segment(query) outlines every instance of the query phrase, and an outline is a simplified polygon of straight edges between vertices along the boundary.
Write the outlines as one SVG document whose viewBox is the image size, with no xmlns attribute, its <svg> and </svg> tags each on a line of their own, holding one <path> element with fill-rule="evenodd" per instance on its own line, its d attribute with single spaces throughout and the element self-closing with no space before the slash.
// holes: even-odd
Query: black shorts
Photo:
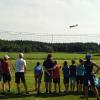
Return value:
<svg viewBox="0 0 100 100">
<path fill-rule="evenodd" d="M 11 81 L 11 77 L 10 73 L 8 74 L 3 74 L 3 81 L 4 83 L 9 82 Z"/>
<path fill-rule="evenodd" d="M 16 72 L 15 75 L 15 83 L 20 84 L 20 79 L 22 82 L 23 83 L 27 82 L 25 80 L 24 72 Z"/>
<path fill-rule="evenodd" d="M 84 80 L 84 76 L 77 76 L 76 79 L 77 84 L 83 84 Z"/>
<path fill-rule="evenodd" d="M 38 83 L 41 83 L 42 75 L 43 74 L 35 74 L 34 77 L 35 77 L 35 81 Z"/>
<path fill-rule="evenodd" d="M 63 80 L 64 84 L 69 84 L 69 78 L 64 78 Z"/>
<path fill-rule="evenodd" d="M 95 87 L 94 75 L 84 75 L 84 86 L 88 86 L 89 84 L 90 81 L 90 85 L 94 87 Z"/>
<path fill-rule="evenodd" d="M 53 83 L 60 83 L 60 78 L 54 78 L 53 81 Z"/>
</svg>

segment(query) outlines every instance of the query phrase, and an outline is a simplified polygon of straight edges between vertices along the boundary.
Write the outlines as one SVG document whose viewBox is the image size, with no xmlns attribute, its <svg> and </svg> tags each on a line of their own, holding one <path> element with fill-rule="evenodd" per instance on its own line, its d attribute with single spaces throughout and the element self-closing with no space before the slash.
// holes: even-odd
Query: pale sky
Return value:
<svg viewBox="0 0 100 100">
<path fill-rule="evenodd" d="M 33 40 L 51 42 L 52 40 L 52 36 L 47 36 L 47 34 L 51 34 L 55 35 L 59 34 L 68 35 L 73 34 L 71 35 L 82 34 L 100 34 L 100 0 L 0 0 L 0 32 L 3 31 L 25 32 L 35 33 L 40 35 L 41 33 L 41 36 L 29 35 L 13 35 L 8 33 L 4 33 L 0 34 L 0 38 L 2 39 L 6 39 L 11 40 L 18 39 Z M 53 38 L 53 42 L 99 42 L 99 40 L 100 36 L 92 37 L 78 37 L 58 36 L 54 36 Z M 69 26 L 74 24 L 78 24 L 79 26 L 75 28 L 69 29 Z M 46 36 L 42 36 L 42 34 L 46 34 Z"/>
</svg>

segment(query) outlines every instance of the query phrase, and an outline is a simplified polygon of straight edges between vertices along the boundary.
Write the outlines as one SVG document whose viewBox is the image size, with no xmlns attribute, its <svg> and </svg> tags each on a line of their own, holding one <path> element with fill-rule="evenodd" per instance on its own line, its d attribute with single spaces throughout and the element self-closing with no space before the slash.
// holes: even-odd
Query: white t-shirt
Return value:
<svg viewBox="0 0 100 100">
<path fill-rule="evenodd" d="M 24 66 L 26 66 L 26 62 L 22 57 L 21 59 L 17 59 L 15 69 L 16 72 L 25 72 Z"/>
</svg>

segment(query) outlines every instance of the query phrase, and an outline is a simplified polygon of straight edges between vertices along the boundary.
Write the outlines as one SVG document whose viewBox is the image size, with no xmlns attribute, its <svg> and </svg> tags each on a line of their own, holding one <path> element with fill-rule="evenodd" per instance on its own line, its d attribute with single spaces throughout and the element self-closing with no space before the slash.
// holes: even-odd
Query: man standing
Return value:
<svg viewBox="0 0 100 100">
<path fill-rule="evenodd" d="M 96 74 L 100 69 L 100 67 L 96 64 L 91 61 L 91 56 L 88 52 L 88 54 L 86 54 L 86 61 L 84 63 L 85 70 L 84 81 L 85 94 L 86 100 L 88 100 L 88 83 L 89 81 L 93 89 L 95 94 L 96 94 L 97 98 L 97 100 L 100 100 L 99 97 L 98 91 L 95 85 L 94 80 L 94 74 Z M 96 67 L 97 68 L 96 72 L 93 72 L 93 68 Z"/>
<path fill-rule="evenodd" d="M 25 78 L 25 75 L 24 75 L 26 71 L 26 61 L 23 59 L 24 55 L 25 54 L 21 53 L 19 55 L 19 59 L 17 59 L 15 69 L 15 81 L 17 85 L 18 94 L 20 97 L 20 80 L 21 80 L 24 86 L 25 90 L 25 94 L 28 95 L 29 94 L 27 90 L 27 86 Z"/>
</svg>

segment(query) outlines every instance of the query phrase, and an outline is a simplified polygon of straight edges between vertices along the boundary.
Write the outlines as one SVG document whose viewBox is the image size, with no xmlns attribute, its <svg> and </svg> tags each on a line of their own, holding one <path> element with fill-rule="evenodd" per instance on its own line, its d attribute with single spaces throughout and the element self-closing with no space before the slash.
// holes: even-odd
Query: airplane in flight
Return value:
<svg viewBox="0 0 100 100">
<path fill-rule="evenodd" d="M 69 28 L 73 28 L 78 26 L 78 24 L 73 25 L 69 26 Z"/>
</svg>

